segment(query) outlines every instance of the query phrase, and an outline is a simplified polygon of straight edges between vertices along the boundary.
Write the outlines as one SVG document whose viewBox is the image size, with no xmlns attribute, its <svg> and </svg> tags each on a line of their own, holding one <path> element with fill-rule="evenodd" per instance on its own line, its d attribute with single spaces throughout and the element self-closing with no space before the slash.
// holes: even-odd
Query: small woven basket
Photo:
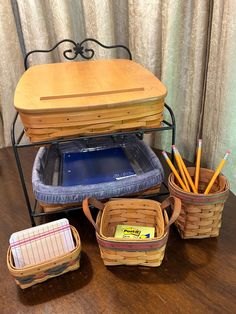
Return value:
<svg viewBox="0 0 236 314">
<path fill-rule="evenodd" d="M 180 200 L 174 197 L 170 197 L 161 204 L 153 200 L 135 199 L 113 199 L 104 204 L 93 198 L 88 198 L 83 201 L 83 209 L 86 216 L 96 229 L 96 235 L 102 258 L 106 266 L 121 265 L 138 265 L 155 267 L 161 265 L 164 255 L 170 226 L 177 218 L 180 212 L 181 204 Z M 155 237 L 150 239 L 132 239 L 114 238 L 115 231 L 118 224 L 121 225 L 131 225 L 155 227 Z M 89 207 L 89 203 L 100 210 L 96 222 L 93 219 Z M 172 202 L 173 210 L 171 218 L 169 219 L 165 210 Z"/>
<path fill-rule="evenodd" d="M 229 193 L 229 184 L 225 176 L 220 174 L 212 187 L 211 191 L 208 195 L 200 194 L 195 194 L 190 192 L 186 192 L 181 189 L 177 183 L 173 173 L 171 173 L 168 179 L 168 183 L 170 195 L 181 199 L 182 208 L 179 216 L 175 223 L 181 236 L 183 239 L 217 237 L 219 233 L 221 225 L 221 219 L 225 201 L 227 200 Z M 199 186 L 199 192 L 203 193 L 215 171 L 202 168 L 200 169 Z M 187 168 L 191 177 L 194 178 L 195 168 Z"/>
<path fill-rule="evenodd" d="M 81 244 L 79 235 L 76 229 L 72 225 L 71 228 L 72 233 L 75 244 L 75 249 L 68 253 L 58 257 L 50 260 L 46 262 L 35 265 L 25 267 L 20 269 L 15 267 L 12 254 L 10 246 L 8 249 L 7 256 L 7 264 L 9 271 L 14 278 L 17 284 L 20 288 L 24 289 L 47 280 L 50 278 L 58 276 L 70 271 L 77 270 L 80 266 L 80 260 Z"/>
</svg>

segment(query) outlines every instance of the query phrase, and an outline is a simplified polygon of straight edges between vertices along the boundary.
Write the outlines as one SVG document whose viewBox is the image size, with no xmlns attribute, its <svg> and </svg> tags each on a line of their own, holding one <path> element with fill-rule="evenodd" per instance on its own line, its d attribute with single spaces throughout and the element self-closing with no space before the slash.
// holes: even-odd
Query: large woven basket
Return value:
<svg viewBox="0 0 236 314">
<path fill-rule="evenodd" d="M 224 207 L 224 204 L 228 197 L 229 193 L 229 184 L 225 176 L 219 175 L 212 188 L 210 193 L 208 195 L 186 192 L 181 189 L 177 183 L 173 174 L 171 173 L 168 180 L 170 195 L 180 198 L 182 205 L 181 212 L 175 223 L 181 236 L 183 239 L 194 238 L 199 238 L 218 237 L 221 225 L 222 212 Z M 215 171 L 202 168 L 200 169 L 199 188 L 199 192 L 202 193 L 204 192 L 214 172 Z M 195 168 L 188 168 L 189 173 L 192 178 L 194 177 Z"/>
<path fill-rule="evenodd" d="M 166 87 L 149 71 L 134 61 L 122 59 L 114 59 L 112 60 L 97 60 L 81 62 L 42 64 L 30 67 L 22 76 L 16 87 L 14 101 L 14 105 L 19 113 L 27 135 L 31 142 L 50 140 L 75 136 L 102 134 L 131 130 L 157 128 L 161 127 L 163 119 L 164 99 L 167 93 Z"/>
<path fill-rule="evenodd" d="M 181 206 L 180 200 L 171 196 L 161 204 L 153 200 L 135 199 L 119 199 L 111 200 L 104 204 L 97 200 L 92 198 L 83 200 L 83 209 L 85 214 L 96 230 L 96 235 L 102 257 L 104 264 L 108 266 L 119 265 L 138 265 L 155 267 L 161 264 L 164 256 L 168 235 L 169 227 L 177 218 L 179 214 Z M 155 227 L 155 237 L 150 239 L 130 239 L 114 238 L 115 229 L 118 224 L 125 225 L 131 225 Z M 89 207 L 89 203 L 100 210 L 96 222 L 93 219 Z M 173 210 L 170 221 L 165 210 L 172 202 Z"/>
<path fill-rule="evenodd" d="M 20 288 L 24 289 L 47 280 L 50 278 L 58 276 L 70 271 L 77 270 L 80 266 L 80 260 L 81 244 L 79 235 L 76 229 L 72 225 L 71 228 L 72 233 L 75 244 L 75 249 L 71 252 L 43 263 L 31 266 L 28 266 L 21 269 L 15 267 L 12 254 L 10 246 L 8 249 L 7 256 L 7 264 L 9 271 L 14 278 L 17 284 Z"/>
</svg>

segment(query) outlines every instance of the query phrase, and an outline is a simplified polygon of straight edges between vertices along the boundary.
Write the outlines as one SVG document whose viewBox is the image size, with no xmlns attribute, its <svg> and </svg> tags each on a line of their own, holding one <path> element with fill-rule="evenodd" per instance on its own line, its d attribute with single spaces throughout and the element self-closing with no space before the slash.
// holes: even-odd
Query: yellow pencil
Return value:
<svg viewBox="0 0 236 314">
<path fill-rule="evenodd" d="M 177 171 L 169 158 L 166 152 L 164 150 L 162 153 L 168 164 L 170 168 L 179 182 L 184 191 L 187 191 L 187 189 Z"/>
<path fill-rule="evenodd" d="M 172 147 L 176 161 L 180 172 L 185 185 L 188 192 L 190 192 L 190 190 L 189 185 L 184 172 L 180 158 L 180 155 L 176 147 L 174 146 L 176 145 L 172 145 Z"/>
<path fill-rule="evenodd" d="M 200 165 L 201 156 L 202 148 L 202 140 L 200 139 L 198 140 L 197 155 L 196 161 L 195 174 L 195 182 L 194 182 L 197 192 L 198 190 L 199 181 Z"/>
<path fill-rule="evenodd" d="M 196 194 L 198 194 L 198 193 L 193 182 L 191 177 L 183 160 L 179 152 L 178 151 L 177 149 L 178 155 L 179 153 L 180 162 L 181 160 L 182 167 L 184 171 L 188 181 L 191 187 L 193 192 Z"/>
<path fill-rule="evenodd" d="M 204 193 L 206 196 L 209 193 L 216 179 L 220 173 L 230 153 L 230 151 L 228 150 L 225 155 L 223 159 L 221 161 L 212 177 Z"/>
</svg>

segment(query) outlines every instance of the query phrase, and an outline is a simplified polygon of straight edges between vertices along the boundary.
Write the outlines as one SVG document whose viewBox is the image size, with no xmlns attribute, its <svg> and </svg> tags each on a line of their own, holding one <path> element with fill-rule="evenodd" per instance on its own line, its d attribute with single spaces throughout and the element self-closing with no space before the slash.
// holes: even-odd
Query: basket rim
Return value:
<svg viewBox="0 0 236 314">
<path fill-rule="evenodd" d="M 45 268 L 55 262 L 58 264 L 70 256 L 72 256 L 80 254 L 81 250 L 81 242 L 79 234 L 76 228 L 71 225 L 70 226 L 72 233 L 73 238 L 75 241 L 75 247 L 72 251 L 67 253 L 51 259 L 47 261 L 33 265 L 29 265 L 22 268 L 15 268 L 11 248 L 9 245 L 7 252 L 7 266 L 9 270 L 12 275 L 17 275 L 21 277 L 25 276 L 26 274 L 22 275 L 22 272 L 26 272 L 28 273 L 33 272 L 40 267 L 41 268 Z"/>
<path fill-rule="evenodd" d="M 177 190 L 177 192 L 182 194 L 183 195 L 187 195 L 193 197 L 200 198 L 204 198 L 222 195 L 226 194 L 229 190 L 230 189 L 229 182 L 226 176 L 225 176 L 221 173 L 218 175 L 224 178 L 226 182 L 225 184 L 225 188 L 222 190 L 217 192 L 209 193 L 207 194 L 209 195 L 201 194 L 195 194 L 195 193 L 191 191 L 189 192 L 183 191 L 174 181 L 174 176 L 173 172 L 171 172 L 168 177 L 168 184 L 173 187 L 173 189 Z M 214 170 L 206 168 L 202 168 L 202 167 L 199 169 L 210 171 L 214 174 Z M 195 169 L 195 167 L 187 167 L 187 169 Z"/>
<path fill-rule="evenodd" d="M 100 238 L 106 241 L 117 243 L 120 242 L 127 243 L 131 242 L 132 243 L 145 243 L 149 242 L 151 243 L 160 240 L 165 237 L 168 232 L 165 232 L 164 228 L 165 230 L 166 219 L 168 219 L 168 215 L 164 215 L 164 212 L 161 207 L 161 203 L 157 201 L 146 199 L 124 199 L 121 198 L 117 199 L 112 199 L 106 203 L 104 208 L 102 212 L 98 214 L 96 221 L 96 222 L 99 226 L 99 234 L 97 231 L 96 233 Z M 112 203 L 118 203 L 121 201 L 127 203 L 143 203 L 143 200 L 144 201 L 156 207 L 155 210 L 159 211 L 161 219 L 161 221 L 159 222 L 162 226 L 162 230 L 163 230 L 160 236 L 149 239 L 127 239 L 110 237 L 106 237 L 102 231 L 103 223 L 103 218 L 106 213 L 107 206 L 108 206 Z M 125 211 L 128 208 L 124 208 Z"/>
<path fill-rule="evenodd" d="M 67 204 L 48 204 L 44 202 L 40 201 L 38 201 L 44 212 L 52 212 L 65 209 L 63 208 L 64 206 L 67 207 L 76 206 L 80 205 L 81 207 L 82 202 L 78 202 Z M 132 197 L 148 195 L 148 197 L 152 197 L 150 196 L 155 195 L 157 189 L 159 190 L 161 187 L 162 182 L 158 184 L 153 186 L 153 187 L 143 190 L 142 191 L 130 194 L 127 194 L 128 197 Z M 101 201 L 105 201 L 108 199 L 105 199 Z M 54 208 L 55 205 L 55 210 Z"/>
</svg>

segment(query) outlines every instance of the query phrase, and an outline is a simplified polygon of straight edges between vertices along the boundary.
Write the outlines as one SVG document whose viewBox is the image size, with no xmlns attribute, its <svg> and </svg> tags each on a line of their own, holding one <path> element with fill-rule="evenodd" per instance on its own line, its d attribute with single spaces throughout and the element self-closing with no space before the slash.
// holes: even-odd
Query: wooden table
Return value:
<svg viewBox="0 0 236 314">
<path fill-rule="evenodd" d="M 231 193 L 223 213 L 223 222 L 220 237 L 201 240 L 181 240 L 175 228 L 171 230 L 164 260 L 161 267 L 155 268 L 133 267 L 105 267 L 102 261 L 92 225 L 87 221 L 82 212 L 71 213 L 68 217 L 70 221 L 78 230 L 81 236 L 82 244 L 81 268 L 77 271 L 69 273 L 23 291 L 17 288 L 6 267 L 6 253 L 10 234 L 16 231 L 30 227 L 30 221 L 25 206 L 13 155 L 12 150 L 9 148 L 0 150 L 0 210 L 1 214 L 0 225 L 1 250 L 0 265 L 0 313 L 72 313 L 186 313 L 236 313 L 236 255 L 235 250 L 236 228 L 236 197 Z M 31 167 L 34 156 L 34 150 L 22 150 L 23 163 L 28 177 L 27 181 L 30 186 Z M 50 216 L 50 219 L 59 219 L 61 215 Z"/>
</svg>

